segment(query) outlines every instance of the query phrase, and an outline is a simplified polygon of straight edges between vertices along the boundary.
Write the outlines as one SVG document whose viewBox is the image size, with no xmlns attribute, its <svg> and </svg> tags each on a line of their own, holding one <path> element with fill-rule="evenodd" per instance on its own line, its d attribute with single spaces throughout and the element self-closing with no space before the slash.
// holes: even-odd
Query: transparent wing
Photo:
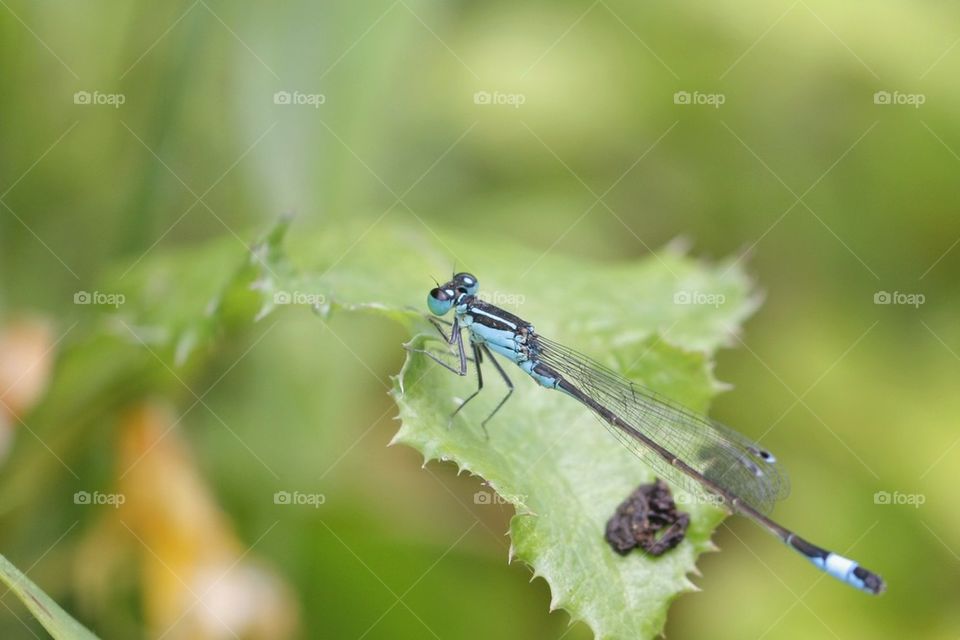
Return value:
<svg viewBox="0 0 960 640">
<path fill-rule="evenodd" d="M 562 374 L 564 378 L 711 481 L 762 513 L 768 513 L 776 501 L 785 497 L 790 490 L 786 475 L 778 467 L 772 454 L 741 434 L 717 422 L 696 413 L 642 386 L 632 382 L 584 355 L 538 335 L 535 347 L 540 360 Z M 703 485 L 674 467 L 635 438 L 601 419 L 604 425 L 629 449 L 670 482 L 696 495 L 704 495 Z"/>
</svg>

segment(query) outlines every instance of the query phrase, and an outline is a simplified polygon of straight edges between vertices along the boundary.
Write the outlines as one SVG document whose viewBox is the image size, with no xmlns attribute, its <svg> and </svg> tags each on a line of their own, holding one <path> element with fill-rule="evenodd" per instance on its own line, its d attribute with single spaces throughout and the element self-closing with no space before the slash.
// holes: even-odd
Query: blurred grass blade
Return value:
<svg viewBox="0 0 960 640">
<path fill-rule="evenodd" d="M 55 640 L 96 640 L 96 636 L 69 615 L 52 599 L 4 557 L 0 554 L 0 581 L 7 585 L 27 607 Z"/>
</svg>

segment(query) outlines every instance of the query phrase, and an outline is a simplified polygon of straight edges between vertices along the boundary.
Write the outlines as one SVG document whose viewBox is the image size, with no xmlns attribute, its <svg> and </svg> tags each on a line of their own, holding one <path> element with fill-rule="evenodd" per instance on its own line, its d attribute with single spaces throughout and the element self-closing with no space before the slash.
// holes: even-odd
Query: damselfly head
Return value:
<svg viewBox="0 0 960 640">
<path fill-rule="evenodd" d="M 429 292 L 427 300 L 428 308 L 434 315 L 442 316 L 449 312 L 452 307 L 457 304 L 462 296 L 475 295 L 479 287 L 478 280 L 471 274 L 463 272 L 454 275 L 450 281 L 434 288 Z"/>
</svg>

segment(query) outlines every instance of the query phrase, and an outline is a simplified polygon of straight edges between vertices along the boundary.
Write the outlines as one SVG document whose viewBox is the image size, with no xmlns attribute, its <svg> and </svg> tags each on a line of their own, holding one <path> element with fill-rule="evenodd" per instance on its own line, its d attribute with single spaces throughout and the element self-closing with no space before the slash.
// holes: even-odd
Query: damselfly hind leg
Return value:
<svg viewBox="0 0 960 640">
<path fill-rule="evenodd" d="M 467 362 L 472 361 L 476 367 L 478 388 L 464 400 L 451 414 L 449 426 L 456 415 L 465 405 L 476 397 L 483 388 L 482 363 L 484 355 L 489 359 L 508 388 L 506 395 L 502 398 L 493 410 L 481 423 L 485 438 L 489 440 L 489 434 L 486 428 L 486 424 L 500 409 L 513 393 L 514 388 L 513 383 L 486 344 L 470 342 L 474 358 L 467 358 L 458 319 L 450 323 L 450 333 L 448 337 L 441 323 L 448 324 L 436 318 L 428 318 L 446 344 L 451 345 L 456 344 L 459 358 L 459 367 L 453 366 L 443 360 L 438 354 L 426 349 L 408 349 L 415 352 L 423 353 L 445 368 L 461 376 L 467 375 Z"/>
<path fill-rule="evenodd" d="M 508 388 L 506 395 L 502 398 L 493 410 L 481 423 L 481 427 L 484 433 L 485 439 L 489 440 L 489 433 L 486 427 L 487 422 L 494 416 L 509 398 L 513 392 L 514 387 L 512 382 L 492 353 L 486 345 L 473 343 L 472 347 L 474 355 L 474 361 L 477 374 L 478 385 L 476 390 L 462 402 L 450 416 L 451 424 L 453 419 L 465 405 L 478 395 L 484 387 L 482 372 L 482 363 L 485 355 L 493 365 L 501 377 Z"/>
<path fill-rule="evenodd" d="M 500 409 L 510 397 L 514 391 L 514 387 L 512 382 L 493 354 L 485 344 L 481 346 L 483 351 L 497 370 L 509 390 L 494 409 L 483 421 L 481 425 L 486 434 L 486 424 Z"/>
<path fill-rule="evenodd" d="M 482 364 L 482 357 L 480 348 L 476 343 L 471 344 L 473 353 L 478 385 L 476 390 L 472 394 L 462 401 L 458 407 L 449 415 L 448 428 L 452 426 L 452 422 L 454 418 L 466 404 L 479 394 L 483 387 Z M 490 438 L 485 426 L 481 425 L 484 432 L 485 440 Z"/>
</svg>

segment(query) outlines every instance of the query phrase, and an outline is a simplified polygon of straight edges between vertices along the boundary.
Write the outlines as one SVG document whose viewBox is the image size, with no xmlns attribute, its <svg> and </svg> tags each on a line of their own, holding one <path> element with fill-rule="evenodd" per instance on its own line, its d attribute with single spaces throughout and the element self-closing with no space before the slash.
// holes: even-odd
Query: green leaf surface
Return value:
<svg viewBox="0 0 960 640">
<path fill-rule="evenodd" d="M 57 640 L 96 640 L 96 636 L 69 615 L 51 598 L 4 557 L 0 554 L 0 579 L 26 606 L 47 631 Z"/>
<path fill-rule="evenodd" d="M 392 389 L 403 424 L 393 441 L 417 448 L 427 460 L 449 461 L 479 477 L 517 508 L 511 523 L 512 555 L 531 566 L 535 574 L 547 580 L 553 593 L 552 605 L 587 623 L 599 638 L 647 638 L 661 633 L 669 604 L 678 594 L 695 588 L 688 578 L 700 553 L 713 549 L 709 536 L 725 515 L 715 507 L 688 499 L 683 507 L 692 515 L 685 542 L 659 559 L 636 553 L 621 558 L 608 547 L 603 536 L 606 519 L 637 484 L 653 480 L 653 473 L 609 434 L 585 408 L 563 394 L 543 389 L 509 363 L 505 363 L 517 390 L 490 425 L 487 441 L 479 424 L 504 394 L 506 388 L 488 366 L 484 392 L 451 423 L 448 416 L 477 385 L 472 373 L 460 379 L 420 354 L 410 354 Z M 458 267 L 479 277 L 482 295 L 534 323 L 539 332 L 581 350 L 642 384 L 703 412 L 720 387 L 711 375 L 711 357 L 758 305 L 747 278 L 735 266 L 701 264 L 671 246 L 653 256 L 629 263 L 601 264 L 533 251 L 495 239 L 460 239 L 381 224 L 372 230 L 352 229 L 327 235 L 326 242 L 340 243 L 364 232 L 363 241 L 330 263 L 323 248 L 312 244 L 314 264 L 307 267 L 297 286 L 325 298 L 324 312 L 338 309 L 375 311 L 406 323 L 414 333 L 412 344 L 443 348 L 422 312 L 432 276 L 442 280 L 450 272 L 455 251 Z M 682 304 L 686 296 L 716 304 Z"/>
</svg>

